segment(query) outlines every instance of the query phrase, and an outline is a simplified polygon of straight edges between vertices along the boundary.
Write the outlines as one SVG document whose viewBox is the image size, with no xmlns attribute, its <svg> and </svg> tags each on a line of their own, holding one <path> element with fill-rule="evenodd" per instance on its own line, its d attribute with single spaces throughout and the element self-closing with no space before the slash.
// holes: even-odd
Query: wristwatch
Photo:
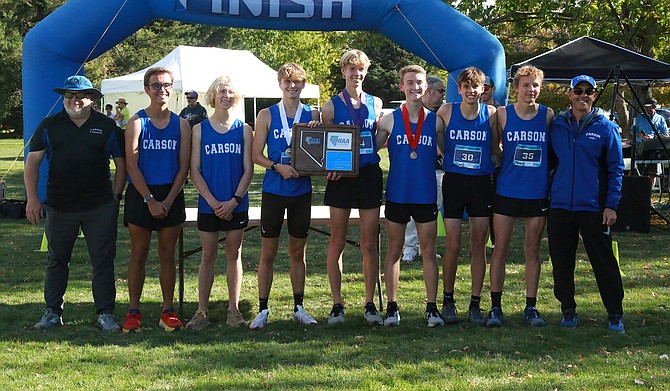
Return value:
<svg viewBox="0 0 670 391">
<path fill-rule="evenodd" d="M 242 202 L 242 197 L 239 196 L 235 194 L 231 197 L 234 199 L 238 202 L 238 204 Z"/>
<path fill-rule="evenodd" d="M 154 198 L 153 194 L 149 193 L 149 194 L 143 197 L 144 203 L 148 203 L 150 200 L 154 199 Z"/>
<path fill-rule="evenodd" d="M 113 199 L 119 201 L 121 201 L 123 198 L 123 194 L 121 193 L 117 193 L 119 194 L 113 194 Z"/>
<path fill-rule="evenodd" d="M 272 164 L 270 168 L 271 170 L 276 172 L 277 170 L 277 164 L 276 162 Z"/>
</svg>

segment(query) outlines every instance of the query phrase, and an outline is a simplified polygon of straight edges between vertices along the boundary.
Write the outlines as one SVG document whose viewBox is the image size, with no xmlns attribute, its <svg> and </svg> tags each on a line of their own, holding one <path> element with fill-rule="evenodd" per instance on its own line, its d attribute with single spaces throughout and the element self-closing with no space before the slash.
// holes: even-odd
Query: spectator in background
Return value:
<svg viewBox="0 0 670 391">
<path fill-rule="evenodd" d="M 660 136 L 669 137 L 669 130 L 664 118 L 660 115 L 656 113 L 656 108 L 658 104 L 657 100 L 653 98 L 647 98 L 643 105 L 644 110 L 651 120 L 651 125 L 642 112 L 635 117 L 635 124 L 637 133 L 638 141 L 642 141 L 642 138 L 649 139 L 656 137 L 654 130 L 655 129 Z"/>
<path fill-rule="evenodd" d="M 485 104 L 492 105 L 497 108 L 501 106 L 500 103 L 494 100 L 493 95 L 496 89 L 494 82 L 489 76 L 485 76 L 484 86 L 484 90 L 481 95 L 481 102 Z"/>
<path fill-rule="evenodd" d="M 81 229 L 85 237 L 93 269 L 92 282 L 93 297 L 98 317 L 96 325 L 104 331 L 118 331 L 119 327 L 113 317 L 116 295 L 114 271 L 116 247 L 118 207 L 125 182 L 125 165 L 123 155 L 123 135 L 113 121 L 92 109 L 93 99 L 101 99 L 101 94 L 85 76 L 71 76 L 65 80 L 64 87 L 53 90 L 63 96 L 64 111 L 43 119 L 30 140 L 30 151 L 27 156 L 24 173 L 27 197 L 26 217 L 32 223 L 37 225 L 46 210 L 45 234 L 48 240 L 48 259 L 44 288 L 45 308 L 41 320 L 32 327 L 39 329 L 47 329 L 62 325 L 62 313 L 73 247 Z M 47 193 L 43 206 L 38 196 L 39 168 L 45 156 L 49 162 Z M 109 158 L 114 158 L 116 168 L 113 183 L 110 179 Z"/>
<path fill-rule="evenodd" d="M 130 113 L 127 107 L 127 102 L 125 98 L 119 98 L 116 104 L 117 104 L 116 108 L 116 112 L 113 118 L 117 123 L 119 127 L 125 130 L 127 122 L 130 118 Z"/>
<path fill-rule="evenodd" d="M 112 119 L 114 119 L 115 114 L 114 114 L 113 110 L 114 108 L 112 104 L 106 104 L 105 107 L 105 112 L 104 114 L 108 117 Z"/>
<path fill-rule="evenodd" d="M 179 116 L 186 119 L 188 121 L 191 128 L 195 125 L 205 120 L 208 116 L 206 109 L 198 102 L 198 93 L 192 90 L 185 93 L 188 105 L 180 112 Z"/>
</svg>

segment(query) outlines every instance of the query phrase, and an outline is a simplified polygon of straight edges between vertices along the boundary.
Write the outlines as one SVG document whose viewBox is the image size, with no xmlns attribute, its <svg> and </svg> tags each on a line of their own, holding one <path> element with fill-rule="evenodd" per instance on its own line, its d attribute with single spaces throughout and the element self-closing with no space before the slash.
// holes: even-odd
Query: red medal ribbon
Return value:
<svg viewBox="0 0 670 391">
<path fill-rule="evenodd" d="M 412 135 L 412 131 L 410 123 L 408 109 L 407 111 L 406 105 L 402 105 L 402 112 L 404 123 L 406 136 L 407 136 L 410 147 L 414 152 L 418 146 L 421 133 L 425 115 L 423 106 L 420 111 L 415 135 Z"/>
</svg>

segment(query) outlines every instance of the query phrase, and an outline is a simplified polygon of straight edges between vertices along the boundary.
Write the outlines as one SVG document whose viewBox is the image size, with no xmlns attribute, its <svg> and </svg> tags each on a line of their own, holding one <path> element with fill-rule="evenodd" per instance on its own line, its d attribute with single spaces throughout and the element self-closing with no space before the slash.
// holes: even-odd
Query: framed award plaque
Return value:
<svg viewBox="0 0 670 391">
<path fill-rule="evenodd" d="M 359 169 L 360 137 L 359 127 L 352 125 L 321 125 L 311 128 L 304 124 L 294 124 L 292 130 L 291 153 L 291 164 L 300 175 L 325 175 L 329 172 L 334 172 L 346 177 L 353 177 L 358 176 Z"/>
</svg>

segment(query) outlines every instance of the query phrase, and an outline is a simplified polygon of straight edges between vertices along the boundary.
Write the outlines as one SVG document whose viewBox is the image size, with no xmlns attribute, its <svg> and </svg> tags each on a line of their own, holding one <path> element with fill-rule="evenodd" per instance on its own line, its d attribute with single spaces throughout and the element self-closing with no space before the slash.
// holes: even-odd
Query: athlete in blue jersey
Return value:
<svg viewBox="0 0 670 391">
<path fill-rule="evenodd" d="M 291 164 L 290 142 L 293 123 L 305 123 L 313 127 L 319 124 L 319 114 L 300 102 L 300 95 L 306 84 L 306 73 L 300 65 L 293 63 L 285 63 L 278 71 L 279 86 L 282 91 L 282 99 L 277 105 L 261 110 L 257 116 L 252 148 L 252 158 L 255 164 L 266 168 L 262 191 L 261 212 L 261 227 L 262 247 L 258 270 L 259 312 L 249 326 L 250 329 L 260 329 L 266 326 L 269 314 L 268 303 L 273 277 L 274 262 L 278 251 L 280 234 L 286 212 L 289 237 L 290 274 L 294 300 L 293 319 L 301 324 L 314 325 L 318 322 L 306 312 L 303 305 L 306 271 L 305 250 L 311 216 L 311 181 L 309 177 L 300 177 Z M 263 153 L 267 145 L 267 156 Z"/>
<path fill-rule="evenodd" d="M 131 253 L 128 265 L 129 308 L 122 332 L 140 331 L 141 314 L 139 307 L 145 276 L 145 265 L 148 256 L 153 229 L 157 231 L 160 264 L 159 275 L 163 299 L 163 312 L 158 325 L 166 331 L 172 331 L 183 326 L 173 308 L 175 277 L 175 254 L 176 244 L 185 216 L 183 188 L 188 172 L 190 155 L 190 127 L 185 119 L 180 118 L 168 109 L 168 103 L 173 91 L 173 75 L 167 68 L 157 67 L 148 70 L 144 77 L 144 91 L 150 99 L 150 105 L 144 109 L 143 119 L 137 113 L 130 118 L 125 130 L 126 150 L 126 166 L 131 183 L 126 193 L 125 216 L 131 238 Z M 166 177 L 160 167 L 169 167 L 173 165 L 172 178 Z M 146 132 L 158 134 L 173 134 L 169 137 L 158 136 L 149 139 Z M 147 154 L 150 158 L 144 159 Z"/>
<path fill-rule="evenodd" d="M 216 259 L 218 255 L 219 231 L 225 231 L 226 276 L 229 298 L 226 324 L 231 327 L 246 327 L 247 323 L 238 308 L 243 272 L 241 258 L 241 249 L 244 229 L 248 223 L 248 214 L 249 202 L 247 192 L 253 176 L 253 165 L 251 157 L 251 146 L 253 135 L 251 127 L 234 116 L 233 109 L 242 97 L 235 88 L 229 77 L 221 76 L 214 80 L 208 89 L 205 99 L 208 105 L 214 108 L 213 116 L 193 126 L 191 157 L 191 178 L 200 195 L 198 202 L 198 226 L 202 247 L 202 257 L 198 275 L 198 309 L 186 326 L 187 329 L 198 330 L 204 329 L 210 324 L 208 309 L 210 295 L 214 280 Z"/>
<path fill-rule="evenodd" d="M 471 272 L 472 276 L 471 295 L 468 316 L 472 323 L 482 325 L 486 322 L 480 308 L 481 293 L 486 269 L 486 243 L 492 197 L 491 175 L 494 171 L 491 150 L 493 144 L 492 129 L 496 128 L 496 107 L 479 103 L 484 86 L 485 77 L 482 71 L 474 67 L 468 67 L 458 75 L 458 91 L 462 98 L 462 103 L 447 103 L 438 110 L 437 114 L 445 124 L 444 141 L 444 159 L 445 173 L 442 186 L 443 192 L 444 220 L 446 235 L 446 250 L 443 259 L 443 282 L 444 292 L 442 316 L 447 324 L 459 322 L 456 310 L 454 296 L 455 280 L 460 249 L 462 217 L 466 209 L 469 217 L 470 234 Z"/>
<path fill-rule="evenodd" d="M 345 322 L 341 291 L 342 277 L 342 260 L 351 209 L 358 208 L 360 216 L 360 246 L 363 257 L 363 271 L 366 304 L 364 314 L 369 324 L 383 324 L 383 319 L 378 313 L 373 301 L 379 271 L 377 233 L 379 221 L 379 212 L 382 201 L 382 174 L 379 164 L 379 157 L 376 151 L 375 135 L 377 122 L 382 105 L 381 99 L 365 93 L 362 85 L 371 62 L 365 53 L 359 50 L 349 50 L 340 59 L 340 68 L 345 80 L 345 87 L 342 92 L 326 103 L 323 108 L 322 120 L 326 124 L 355 124 L 361 128 L 361 147 L 359 163 L 359 176 L 354 178 L 341 178 L 339 174 L 329 173 L 326 178 L 328 182 L 323 202 L 330 207 L 330 223 L 331 235 L 327 258 L 327 267 L 333 302 L 333 307 L 328 321 L 330 325 Z"/>
<path fill-rule="evenodd" d="M 496 239 L 490 266 L 490 280 L 492 307 L 488 314 L 486 321 L 486 327 L 500 327 L 503 323 L 503 314 L 501 300 L 505 274 L 505 263 L 509 255 L 510 245 L 515 219 L 519 217 L 524 218 L 525 226 L 524 254 L 525 262 L 526 305 L 523 314 L 524 321 L 532 327 L 545 326 L 544 322 L 536 308 L 536 301 L 541 265 L 539 250 L 548 208 L 548 192 L 549 180 L 548 153 L 549 135 L 547 130 L 554 116 L 553 110 L 537 103 L 543 80 L 543 71 L 533 66 L 524 66 L 519 69 L 514 77 L 514 87 L 518 97 L 517 102 L 497 110 L 498 128 L 495 134 L 502 145 L 501 171 L 497 179 L 497 185 L 493 216 Z"/>
<path fill-rule="evenodd" d="M 422 99 L 427 87 L 425 70 L 417 65 L 408 65 L 400 70 L 400 90 L 405 94 L 406 102 L 402 107 L 381 119 L 376 139 L 377 148 L 381 148 L 387 141 L 390 165 L 387 183 L 385 215 L 387 222 L 388 244 L 385 265 L 385 275 L 387 298 L 387 308 L 384 326 L 399 326 L 400 318 L 397 300 L 401 256 L 405 235 L 406 226 L 411 216 L 416 223 L 423 260 L 423 275 L 426 288 L 427 298 L 425 317 L 430 327 L 444 324 L 439 313 L 436 302 L 439 272 L 436 257 L 435 246 L 437 231 L 437 184 L 434 172 L 437 159 L 437 141 L 436 132 L 444 132 L 444 126 L 440 118 L 423 106 Z"/>
</svg>

